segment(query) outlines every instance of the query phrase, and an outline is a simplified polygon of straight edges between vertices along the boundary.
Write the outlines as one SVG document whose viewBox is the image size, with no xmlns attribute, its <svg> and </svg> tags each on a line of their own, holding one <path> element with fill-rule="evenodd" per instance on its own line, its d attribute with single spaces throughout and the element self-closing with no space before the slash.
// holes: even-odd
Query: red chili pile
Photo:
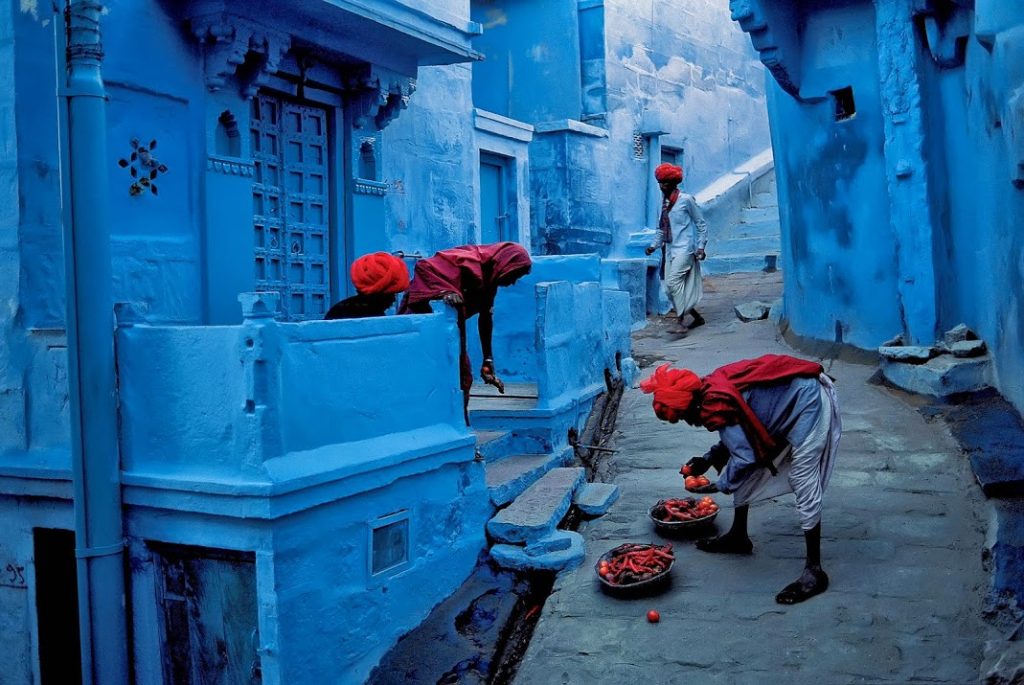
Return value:
<svg viewBox="0 0 1024 685">
<path fill-rule="evenodd" d="M 607 560 L 603 559 L 598 566 L 598 573 L 608 583 L 614 585 L 629 585 L 653 578 L 665 572 L 674 559 L 671 543 L 663 546 L 650 544 L 627 544 L 613 550 L 612 554 Z"/>
<path fill-rule="evenodd" d="M 719 507 L 711 497 L 707 496 L 698 501 L 694 498 L 690 497 L 682 499 L 669 499 L 661 501 L 654 507 L 651 513 L 654 518 L 664 522 L 690 522 L 700 520 L 716 513 Z"/>
</svg>

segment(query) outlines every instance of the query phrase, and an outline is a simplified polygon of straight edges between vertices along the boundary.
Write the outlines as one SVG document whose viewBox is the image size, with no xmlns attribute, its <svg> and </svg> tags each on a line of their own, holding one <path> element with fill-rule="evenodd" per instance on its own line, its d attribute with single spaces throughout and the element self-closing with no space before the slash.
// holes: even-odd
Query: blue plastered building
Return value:
<svg viewBox="0 0 1024 685">
<path fill-rule="evenodd" d="M 647 260 L 631 258 L 628 235 L 648 229 L 656 212 L 651 171 L 661 161 L 682 162 L 702 186 L 768 147 L 766 123 L 746 118 L 763 107 L 762 69 L 721 6 L 687 13 L 679 2 L 663 31 L 641 30 L 648 11 L 634 3 L 351 0 L 221 0 L 46 3 L 0 0 L 0 333 L 0 571 L 0 681 L 52 683 L 81 667 L 92 682 L 361 682 L 383 653 L 465 579 L 487 549 L 486 522 L 527 485 L 524 474 L 496 483 L 491 462 L 524 456 L 532 479 L 569 462 L 568 429 L 581 429 L 608 374 L 629 376 L 629 332 L 647 312 Z M 347 269 L 356 256 L 383 249 L 414 260 L 455 244 L 520 241 L 538 255 L 532 275 L 498 297 L 495 348 L 498 372 L 521 392 L 512 404 L 481 395 L 474 399 L 473 431 L 462 420 L 456 323 L 452 312 L 340 322 L 319 321 L 332 302 L 353 293 Z"/>
</svg>

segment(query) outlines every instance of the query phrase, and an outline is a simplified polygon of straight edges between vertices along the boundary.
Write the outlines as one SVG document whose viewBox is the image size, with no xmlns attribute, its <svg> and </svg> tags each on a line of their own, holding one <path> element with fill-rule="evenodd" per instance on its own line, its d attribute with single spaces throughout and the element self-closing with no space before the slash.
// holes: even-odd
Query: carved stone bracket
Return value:
<svg viewBox="0 0 1024 685">
<path fill-rule="evenodd" d="M 409 100 L 416 87 L 415 78 L 375 66 L 369 66 L 348 78 L 348 88 L 351 94 L 349 105 L 354 113 L 353 124 L 356 129 L 366 128 L 372 124 L 381 130 L 403 110 L 408 106 Z"/>
<path fill-rule="evenodd" d="M 191 30 L 203 49 L 205 62 L 205 80 L 208 90 L 215 91 L 227 88 L 232 81 L 236 82 L 245 97 L 252 97 L 268 78 L 278 70 L 281 60 L 291 47 L 291 39 L 289 35 L 264 28 L 250 21 L 225 13 L 215 13 L 190 17 Z"/>
<path fill-rule="evenodd" d="M 966 47 L 971 33 L 973 12 L 970 8 L 959 6 L 949 0 L 918 0 L 914 15 L 922 21 L 928 48 L 934 61 L 940 68 L 947 69 L 962 66 L 966 55 Z"/>
</svg>

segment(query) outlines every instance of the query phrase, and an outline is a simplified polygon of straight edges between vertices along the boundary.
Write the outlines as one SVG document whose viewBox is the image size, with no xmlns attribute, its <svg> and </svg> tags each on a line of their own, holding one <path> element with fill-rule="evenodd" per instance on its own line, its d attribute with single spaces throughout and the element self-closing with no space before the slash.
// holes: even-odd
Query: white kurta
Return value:
<svg viewBox="0 0 1024 685">
<path fill-rule="evenodd" d="M 672 231 L 672 242 L 667 246 L 665 287 L 674 305 L 677 316 L 681 316 L 697 305 L 703 296 L 702 279 L 699 261 L 695 257 L 695 251 L 705 249 L 707 242 L 707 224 L 695 199 L 692 195 L 681 193 L 669 214 Z M 651 247 L 656 250 L 664 244 L 664 238 L 659 230 Z"/>
<path fill-rule="evenodd" d="M 784 415 L 793 400 L 792 389 L 784 385 L 762 389 L 758 398 L 751 397 L 749 392 L 744 395 L 758 404 L 765 403 L 759 417 L 766 419 L 766 427 L 773 427 L 777 423 L 794 423 L 793 429 L 790 433 L 790 445 L 774 461 L 778 475 L 773 476 L 767 468 L 755 465 L 753 451 L 739 427 L 730 427 L 723 440 L 730 452 L 730 461 L 718 483 L 721 490 L 734 493 L 734 504 L 739 507 L 794 492 L 802 529 L 809 530 L 820 522 L 823 492 L 827 486 L 832 473 L 842 428 L 838 399 L 832 382 L 827 375 L 821 374 L 818 379 L 818 408 L 812 425 L 806 431 L 798 427 L 801 418 Z M 769 406 L 778 411 L 778 415 L 761 417 L 761 413 Z M 738 484 L 730 491 L 733 482 Z"/>
</svg>

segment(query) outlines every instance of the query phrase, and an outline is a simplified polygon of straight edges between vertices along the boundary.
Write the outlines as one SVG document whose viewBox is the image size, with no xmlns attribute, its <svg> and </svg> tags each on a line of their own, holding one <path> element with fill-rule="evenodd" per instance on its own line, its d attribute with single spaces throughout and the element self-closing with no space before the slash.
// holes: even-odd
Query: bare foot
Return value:
<svg viewBox="0 0 1024 685">
<path fill-rule="evenodd" d="M 710 553 L 741 554 L 747 555 L 752 553 L 753 546 L 751 540 L 745 536 L 733 535 L 728 533 L 715 538 L 710 538 L 700 539 L 695 542 L 695 546 L 702 551 Z"/>
<path fill-rule="evenodd" d="M 799 603 L 825 591 L 829 584 L 829 578 L 819 565 L 814 567 L 806 567 L 798 580 L 786 586 L 776 597 L 777 603 L 790 605 Z"/>
</svg>

